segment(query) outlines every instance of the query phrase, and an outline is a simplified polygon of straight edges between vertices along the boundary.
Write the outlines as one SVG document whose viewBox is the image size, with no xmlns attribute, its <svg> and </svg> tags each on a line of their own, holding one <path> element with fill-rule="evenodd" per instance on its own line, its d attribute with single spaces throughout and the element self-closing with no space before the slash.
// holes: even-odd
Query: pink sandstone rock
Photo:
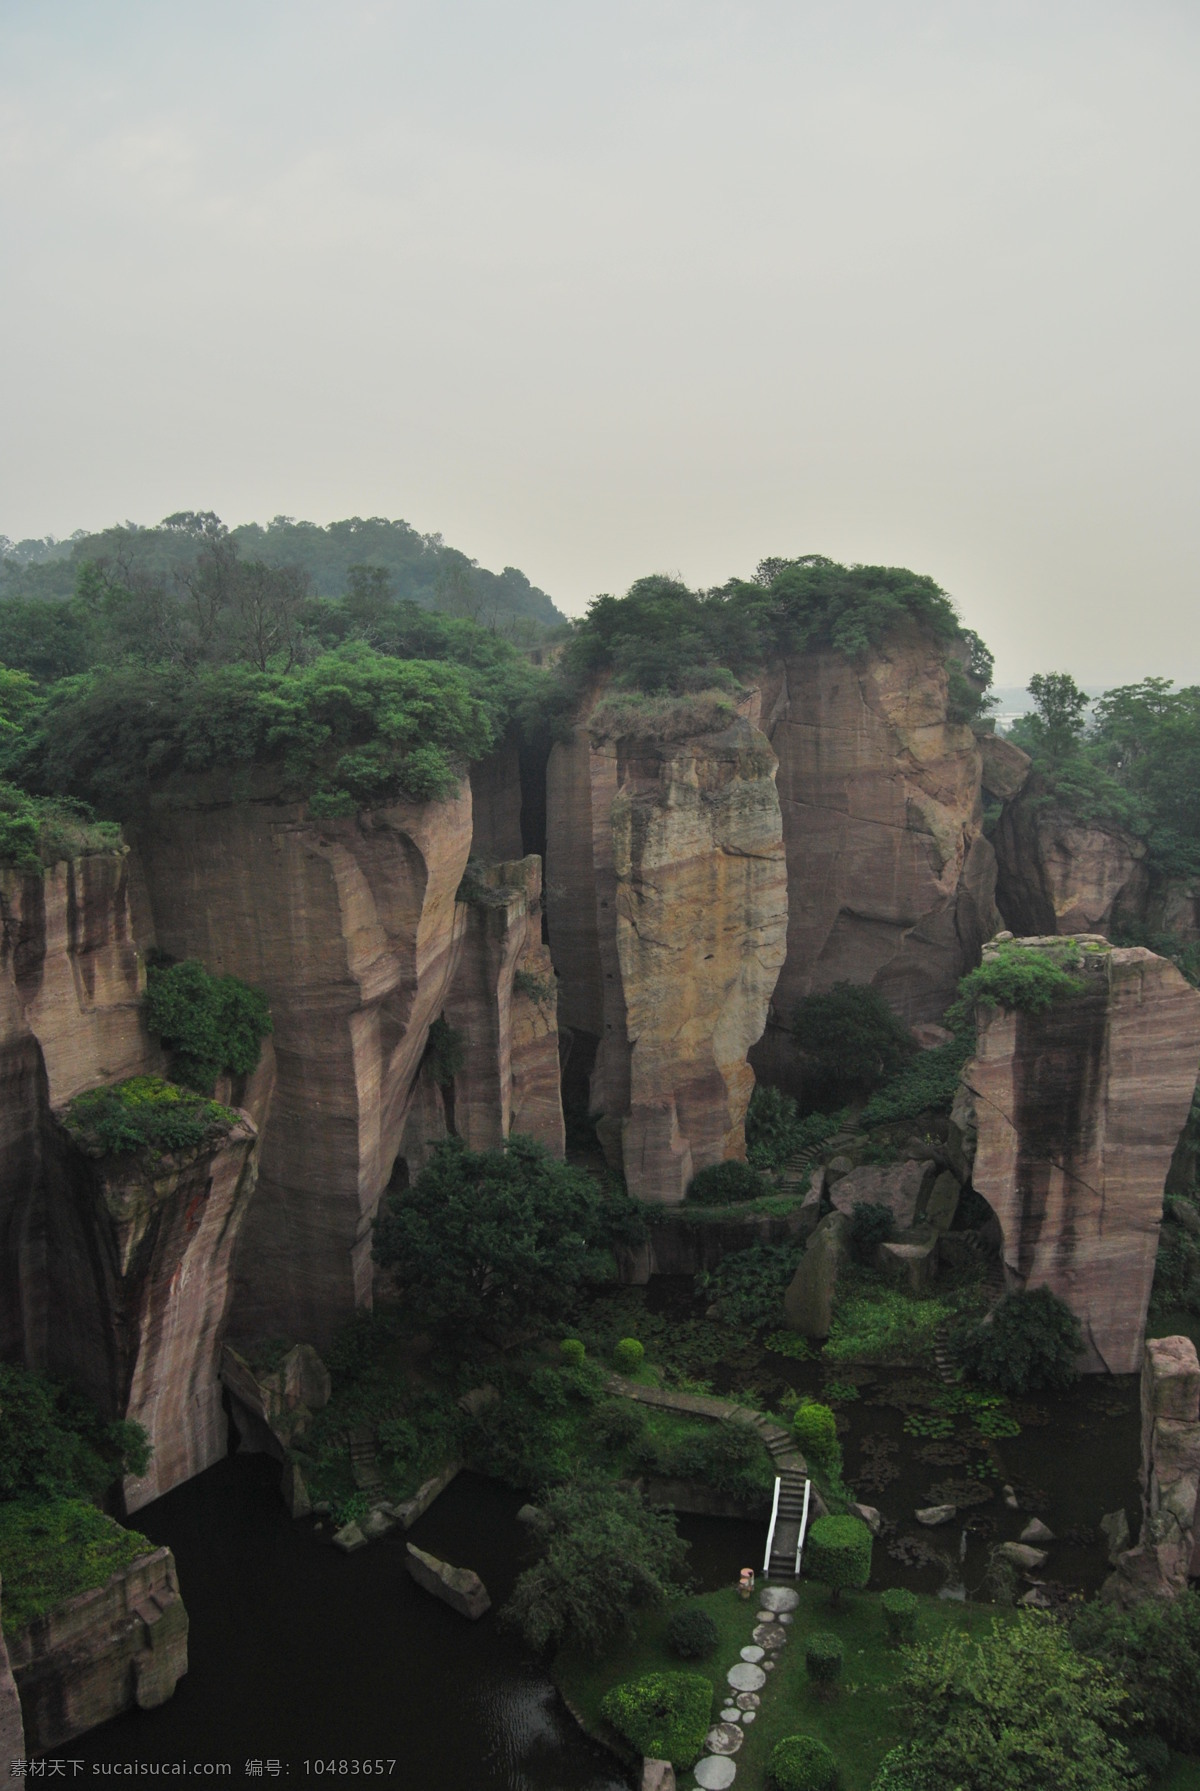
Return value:
<svg viewBox="0 0 1200 1791">
<path fill-rule="evenodd" d="M 1200 996 L 1169 962 L 1142 948 L 1116 949 L 1085 939 L 1080 962 L 1086 991 L 1038 1015 L 981 1006 L 977 1011 L 977 1055 L 963 1073 L 977 1131 L 972 1174 L 975 1186 L 994 1209 L 1003 1231 L 1003 1254 L 1011 1286 L 1051 1287 L 1082 1320 L 1089 1369 L 1129 1374 L 1139 1367 L 1161 1218 L 1164 1183 L 1176 1140 L 1186 1120 L 1200 1062 Z M 1034 949 L 1054 949 L 1058 940 L 1024 940 Z"/>
<path fill-rule="evenodd" d="M 994 835 L 998 867 L 997 900 L 1009 926 L 1023 934 L 1107 933 L 1116 918 L 1141 919 L 1149 890 L 1145 843 L 1120 830 L 1085 824 L 1053 807 L 1036 778 L 1022 797 L 1006 806 Z"/>
<path fill-rule="evenodd" d="M 1103 1586 L 1101 1596 L 1126 1607 L 1149 1598 L 1170 1599 L 1187 1592 L 1196 1540 L 1197 1497 L 1200 1490 L 1200 1361 L 1191 1339 L 1178 1336 L 1146 1341 L 1141 1384 L 1142 1434 L 1142 1531 L 1137 1545 L 1117 1556 L 1115 1571 Z"/>
</svg>

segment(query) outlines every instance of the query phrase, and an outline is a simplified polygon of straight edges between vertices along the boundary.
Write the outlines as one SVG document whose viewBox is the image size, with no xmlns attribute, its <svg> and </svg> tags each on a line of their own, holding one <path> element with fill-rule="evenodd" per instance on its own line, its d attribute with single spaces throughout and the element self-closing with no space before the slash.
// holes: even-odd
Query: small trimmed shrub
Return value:
<svg viewBox="0 0 1200 1791">
<path fill-rule="evenodd" d="M 581 1340 L 574 1338 L 563 1339 L 560 1345 L 560 1354 L 564 1363 L 574 1366 L 581 1364 L 586 1359 L 586 1347 Z"/>
<path fill-rule="evenodd" d="M 702 1169 L 693 1178 L 687 1190 L 687 1200 L 706 1205 L 722 1205 L 753 1200 L 765 1195 L 769 1190 L 760 1173 L 746 1162 L 726 1161 Z"/>
<path fill-rule="evenodd" d="M 830 1587 L 830 1604 L 838 1605 L 842 1589 L 861 1590 L 868 1584 L 871 1567 L 872 1535 L 866 1524 L 852 1516 L 837 1515 L 818 1518 L 809 1528 L 804 1550 L 803 1564 L 808 1576 Z"/>
<path fill-rule="evenodd" d="M 894 1214 L 887 1206 L 875 1203 L 856 1202 L 853 1208 L 848 1239 L 851 1252 L 856 1261 L 865 1266 L 873 1266 L 878 1246 L 895 1236 L 896 1227 Z"/>
<path fill-rule="evenodd" d="M 817 1738 L 805 1736 L 791 1736 L 780 1741 L 773 1750 L 768 1765 L 769 1782 L 775 1791 L 840 1791 L 842 1781 L 836 1758 L 830 1749 Z"/>
<path fill-rule="evenodd" d="M 1078 1377 L 1077 1361 L 1084 1347 L 1080 1323 L 1064 1301 L 1045 1287 L 1004 1297 L 986 1320 L 961 1330 L 954 1339 L 955 1354 L 969 1375 L 1007 1394 L 1020 1395 L 1043 1390 L 1066 1390 Z"/>
<path fill-rule="evenodd" d="M 821 1632 L 815 1632 L 808 1637 L 805 1648 L 805 1665 L 809 1677 L 822 1696 L 830 1696 L 842 1674 L 844 1662 L 844 1653 L 842 1643 L 837 1637 Z"/>
<path fill-rule="evenodd" d="M 705 1660 L 715 1652 L 719 1641 L 719 1631 L 711 1615 L 699 1605 L 689 1605 L 678 1610 L 671 1616 L 666 1629 L 666 1644 L 673 1654 L 684 1660 Z"/>
<path fill-rule="evenodd" d="M 634 1374 L 641 1367 L 645 1354 L 644 1346 L 639 1339 L 631 1338 L 624 1338 L 617 1343 L 613 1351 L 613 1361 L 618 1371 L 623 1374 Z"/>
<path fill-rule="evenodd" d="M 889 1642 L 895 1647 L 915 1641 L 919 1601 L 914 1593 L 904 1588 L 889 1588 L 882 1594 L 881 1607 Z"/>
<path fill-rule="evenodd" d="M 690 1768 L 701 1754 L 710 1721 L 714 1687 L 708 1679 L 692 1672 L 650 1673 L 616 1687 L 605 1696 L 600 1707 L 604 1717 L 642 1756 L 668 1760 L 678 1769 Z"/>
<path fill-rule="evenodd" d="M 793 1416 L 793 1428 L 800 1450 L 815 1462 L 822 1464 L 836 1460 L 839 1454 L 836 1418 L 829 1406 L 810 1400 L 805 1400 L 797 1408 Z"/>
</svg>

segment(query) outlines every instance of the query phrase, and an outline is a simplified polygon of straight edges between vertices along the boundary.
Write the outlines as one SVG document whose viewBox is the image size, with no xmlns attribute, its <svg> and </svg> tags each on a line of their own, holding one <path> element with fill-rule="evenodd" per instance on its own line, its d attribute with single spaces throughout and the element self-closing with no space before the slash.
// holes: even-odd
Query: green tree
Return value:
<svg viewBox="0 0 1200 1791">
<path fill-rule="evenodd" d="M 534 1140 L 514 1134 L 503 1148 L 473 1153 L 453 1138 L 441 1147 L 410 1188 L 391 1195 L 375 1229 L 374 1258 L 379 1265 L 389 1269 L 415 1321 L 436 1327 L 451 1346 L 466 1347 L 479 1337 L 559 1326 L 576 1313 L 579 1288 L 613 1276 L 613 1243 L 642 1235 L 634 1205 L 586 1173 L 554 1159 Z"/>
<path fill-rule="evenodd" d="M 842 981 L 825 992 L 802 998 L 794 1012 L 793 1031 L 803 1065 L 805 1105 L 825 1112 L 856 1096 L 866 1096 L 899 1071 L 916 1050 L 909 1032 L 876 988 Z"/>
<path fill-rule="evenodd" d="M 1079 1607 L 1071 1621 L 1070 1636 L 1076 1650 L 1103 1663 L 1129 1691 L 1131 1722 L 1157 1732 L 1175 1749 L 1190 1756 L 1200 1753 L 1200 1596 L 1191 1591 L 1169 1602 L 1148 1601 L 1127 1611 L 1094 1599 Z"/>
<path fill-rule="evenodd" d="M 830 1588 L 830 1604 L 838 1605 L 842 1589 L 861 1590 L 866 1586 L 870 1576 L 872 1544 L 871 1531 L 860 1519 L 850 1516 L 833 1515 L 818 1518 L 810 1525 L 804 1549 L 804 1567 L 807 1574 Z"/>
<path fill-rule="evenodd" d="M 1035 1391 L 1067 1389 L 1076 1379 L 1084 1342 L 1080 1323 L 1067 1305 L 1049 1289 L 1044 1287 L 1005 1296 L 983 1322 L 972 1322 L 955 1334 L 954 1351 L 970 1376 L 1005 1393 L 1019 1396 Z"/>
<path fill-rule="evenodd" d="M 505 1614 L 535 1650 L 571 1641 L 589 1654 L 600 1655 L 619 1638 L 633 1636 L 639 1612 L 665 1604 L 683 1576 L 687 1545 L 677 1534 L 673 1514 L 653 1511 L 637 1492 L 602 1481 L 573 1483 L 546 1494 L 530 1527 L 542 1551 L 541 1558 L 519 1576 Z"/>
<path fill-rule="evenodd" d="M 1076 750 L 1084 734 L 1089 699 L 1067 672 L 1055 672 L 1033 675 L 1027 688 L 1034 700 L 1035 713 L 1026 724 L 1035 749 L 1056 767 Z"/>
<path fill-rule="evenodd" d="M 223 1072 L 237 1076 L 250 1075 L 260 1060 L 262 1040 L 273 1030 L 266 996 L 233 976 L 214 977 L 197 959 L 170 965 L 151 964 L 147 977 L 146 1024 L 170 1049 L 176 1079 L 205 1094 L 211 1094 L 217 1076 Z"/>
<path fill-rule="evenodd" d="M 0 1501 L 64 1497 L 101 1498 L 121 1474 L 143 1474 L 151 1459 L 146 1434 L 140 1425 L 129 1421 L 107 1422 L 89 1400 L 72 1388 L 15 1365 L 0 1364 Z"/>
<path fill-rule="evenodd" d="M 912 1733 L 909 1741 L 884 1757 L 872 1791 L 1056 1791 L 1131 1791 L 1142 1782 L 1124 1746 L 1113 1735 L 1126 1722 L 1128 1695 L 1102 1666 L 1074 1651 L 1063 1628 L 1041 1613 L 1022 1612 L 1009 1622 L 994 1621 L 989 1637 L 975 1645 L 963 1632 L 948 1630 L 937 1642 L 912 1647 L 896 1699 Z"/>
</svg>

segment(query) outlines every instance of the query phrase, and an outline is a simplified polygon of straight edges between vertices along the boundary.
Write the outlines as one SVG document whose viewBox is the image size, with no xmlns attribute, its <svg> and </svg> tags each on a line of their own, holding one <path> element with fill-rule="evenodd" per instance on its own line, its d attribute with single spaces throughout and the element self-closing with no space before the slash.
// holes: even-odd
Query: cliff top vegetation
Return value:
<svg viewBox="0 0 1200 1791">
<path fill-rule="evenodd" d="M 63 1122 L 68 1132 L 87 1153 L 96 1157 L 149 1152 L 158 1155 L 191 1152 L 229 1133 L 240 1122 L 238 1112 L 156 1076 L 139 1076 L 76 1096 L 67 1107 Z"/>
<path fill-rule="evenodd" d="M 122 1527 L 87 1502 L 73 1498 L 55 1498 L 45 1502 L 0 1504 L 0 1573 L 4 1588 L 3 1628 L 11 1636 L 66 1599 L 104 1585 L 112 1575 L 155 1547 L 143 1534 Z"/>
</svg>

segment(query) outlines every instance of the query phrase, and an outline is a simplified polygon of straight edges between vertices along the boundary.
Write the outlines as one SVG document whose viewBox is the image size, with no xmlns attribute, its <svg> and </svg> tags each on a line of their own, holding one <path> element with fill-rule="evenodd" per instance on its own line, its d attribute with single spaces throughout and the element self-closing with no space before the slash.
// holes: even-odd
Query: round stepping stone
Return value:
<svg viewBox="0 0 1200 1791">
<path fill-rule="evenodd" d="M 765 1683 L 765 1675 L 761 1667 L 748 1663 L 741 1663 L 732 1667 L 727 1674 L 727 1683 L 736 1691 L 759 1691 Z"/>
<path fill-rule="evenodd" d="M 754 1664 L 761 1662 L 765 1651 L 763 1647 L 754 1644 L 743 1647 L 740 1651 L 741 1659 Z"/>
<path fill-rule="evenodd" d="M 740 1722 L 743 1714 L 740 1710 L 734 1707 L 723 1708 L 720 1714 L 720 1718 L 723 1723 L 735 1723 Z"/>
<path fill-rule="evenodd" d="M 780 1613 L 777 1618 L 778 1622 L 784 1625 L 791 1625 L 794 1621 L 794 1615 L 791 1613 Z"/>
<path fill-rule="evenodd" d="M 787 1642 L 787 1631 L 777 1624 L 760 1624 L 753 1630 L 753 1641 L 769 1651 L 777 1650 Z"/>
<path fill-rule="evenodd" d="M 756 1720 L 757 1711 L 751 1710 L 744 1713 L 742 1719 L 743 1723 L 750 1724 Z"/>
<path fill-rule="evenodd" d="M 762 1702 L 758 1692 L 744 1692 L 737 1695 L 734 1703 L 744 1712 L 757 1710 Z"/>
<path fill-rule="evenodd" d="M 722 1722 L 714 1726 L 708 1733 L 705 1739 L 705 1745 L 712 1754 L 728 1756 L 737 1752 L 743 1744 L 744 1734 L 739 1724 Z"/>
<path fill-rule="evenodd" d="M 763 1592 L 760 1601 L 763 1607 L 772 1613 L 784 1613 L 794 1611 L 799 1603 L 799 1595 L 794 1589 L 780 1586 L 769 1586 Z"/>
<path fill-rule="evenodd" d="M 707 1755 L 701 1758 L 694 1768 L 696 1784 L 704 1791 L 728 1791 L 736 1776 L 736 1766 L 733 1760 L 727 1757 Z"/>
<path fill-rule="evenodd" d="M 757 1624 L 767 1623 L 777 1620 L 775 1613 L 764 1609 L 757 1612 L 755 1620 Z"/>
<path fill-rule="evenodd" d="M 763 1670 L 767 1672 L 775 1670 L 777 1664 L 774 1659 L 768 1658 L 763 1662 Z"/>
</svg>

